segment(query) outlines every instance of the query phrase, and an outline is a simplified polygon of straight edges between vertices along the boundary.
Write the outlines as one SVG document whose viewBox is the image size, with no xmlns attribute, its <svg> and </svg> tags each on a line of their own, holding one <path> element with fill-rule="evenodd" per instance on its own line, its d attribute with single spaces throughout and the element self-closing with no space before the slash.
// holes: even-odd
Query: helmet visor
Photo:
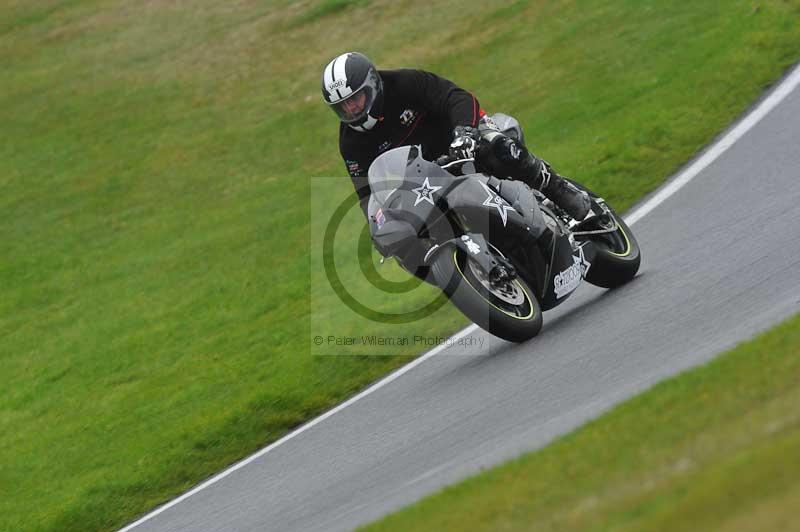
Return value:
<svg viewBox="0 0 800 532">
<path fill-rule="evenodd" d="M 375 99 L 375 92 L 370 85 L 365 85 L 345 98 L 329 105 L 339 118 L 341 122 L 350 123 L 363 119 L 367 115 L 373 104 Z"/>
</svg>

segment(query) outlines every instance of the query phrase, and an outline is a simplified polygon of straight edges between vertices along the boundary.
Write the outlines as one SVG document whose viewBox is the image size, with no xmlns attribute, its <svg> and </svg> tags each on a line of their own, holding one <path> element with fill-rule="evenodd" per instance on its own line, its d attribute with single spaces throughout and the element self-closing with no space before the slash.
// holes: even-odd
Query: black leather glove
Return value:
<svg viewBox="0 0 800 532">
<path fill-rule="evenodd" d="M 512 138 L 498 133 L 491 141 L 483 140 L 480 144 L 475 158 L 478 171 L 494 175 L 498 177 L 522 180 L 530 185 L 529 181 L 539 175 L 541 165 L 535 157 L 530 154 L 525 146 Z"/>
<path fill-rule="evenodd" d="M 452 160 L 465 159 L 469 159 L 474 158 L 478 145 L 478 140 L 480 139 L 480 135 L 477 129 L 470 126 L 458 126 L 453 130 L 454 138 L 449 148 L 449 155 Z"/>
</svg>

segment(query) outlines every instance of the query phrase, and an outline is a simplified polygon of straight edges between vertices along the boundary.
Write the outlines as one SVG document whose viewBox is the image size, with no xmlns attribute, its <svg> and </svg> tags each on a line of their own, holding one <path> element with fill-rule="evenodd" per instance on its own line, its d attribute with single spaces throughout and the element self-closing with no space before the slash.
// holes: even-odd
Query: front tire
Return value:
<svg viewBox="0 0 800 532">
<path fill-rule="evenodd" d="M 439 252 L 432 265 L 433 274 L 437 282 L 453 303 L 461 312 L 481 327 L 496 336 L 512 342 L 523 342 L 537 335 L 542 328 L 542 312 L 534 292 L 522 278 L 518 277 L 500 286 L 491 285 L 475 263 L 471 261 L 462 250 L 448 248 Z M 501 254 L 493 248 L 492 253 Z"/>
</svg>

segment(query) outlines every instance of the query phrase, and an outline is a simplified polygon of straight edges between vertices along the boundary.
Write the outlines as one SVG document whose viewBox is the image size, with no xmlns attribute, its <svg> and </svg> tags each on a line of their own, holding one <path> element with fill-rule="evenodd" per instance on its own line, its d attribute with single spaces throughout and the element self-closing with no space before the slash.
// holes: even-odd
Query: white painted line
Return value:
<svg viewBox="0 0 800 532">
<path fill-rule="evenodd" d="M 647 201 L 625 217 L 626 223 L 632 225 L 688 183 L 700 172 L 708 166 L 736 142 L 774 108 L 800 84 L 800 64 L 771 94 L 754 109 L 733 129 L 710 148 L 706 153 L 680 174 L 670 181 Z M 395 380 L 407 372 L 444 350 L 452 342 L 447 342 L 420 356 L 358 394 L 262 449 L 195 487 L 189 491 L 158 508 L 120 530 L 119 532 L 127 532 L 149 520 L 247 465 L 279 446 L 318 424 L 361 399 Z M 450 340 L 457 340 L 476 331 L 479 327 L 473 324 L 453 335 Z"/>
<path fill-rule="evenodd" d="M 119 532 L 126 532 L 149 520 L 190 497 L 198 492 L 228 476 L 237 470 L 242 468 L 277 447 L 318 424 L 361 399 L 395 380 L 415 367 L 444 350 L 453 345 L 453 342 L 478 330 L 478 325 L 472 324 L 452 336 L 449 341 L 438 346 L 403 366 L 358 394 L 262 449 L 195 487 L 177 498 L 167 503 L 120 530 Z"/>
<path fill-rule="evenodd" d="M 700 172 L 707 167 L 732 146 L 792 92 L 800 83 L 800 64 L 794 68 L 790 75 L 786 77 L 776 89 L 754 109 L 735 127 L 711 147 L 697 160 L 677 176 L 671 180 L 653 196 L 625 218 L 626 224 L 631 225 L 646 215 L 688 183 Z"/>
</svg>

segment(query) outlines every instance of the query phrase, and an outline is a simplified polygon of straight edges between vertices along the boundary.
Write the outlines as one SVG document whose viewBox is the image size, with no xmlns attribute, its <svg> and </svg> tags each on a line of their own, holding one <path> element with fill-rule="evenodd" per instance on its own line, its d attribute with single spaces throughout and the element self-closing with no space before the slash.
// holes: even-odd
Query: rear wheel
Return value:
<svg viewBox="0 0 800 532">
<path fill-rule="evenodd" d="M 460 249 L 446 249 L 441 251 L 433 262 L 432 270 L 437 282 L 457 308 L 474 322 L 494 335 L 513 342 L 521 342 L 536 336 L 542 328 L 542 312 L 534 292 L 522 278 L 518 277 L 502 283 L 492 284 L 480 268 Z M 490 252 L 502 257 L 502 253 L 492 247 Z"/>
<path fill-rule="evenodd" d="M 593 210 L 602 205 L 607 214 L 591 218 L 573 229 L 577 232 L 586 232 L 599 231 L 595 234 L 583 235 L 576 235 L 576 241 L 590 241 L 595 245 L 596 255 L 589 270 L 584 279 L 594 285 L 606 288 L 613 288 L 626 283 L 634 278 L 640 266 L 641 258 L 640 248 L 632 232 L 622 218 L 613 209 L 590 190 L 576 182 L 571 181 L 574 185 L 590 194 L 593 204 Z M 616 230 L 610 232 L 606 231 L 616 226 Z"/>
</svg>

